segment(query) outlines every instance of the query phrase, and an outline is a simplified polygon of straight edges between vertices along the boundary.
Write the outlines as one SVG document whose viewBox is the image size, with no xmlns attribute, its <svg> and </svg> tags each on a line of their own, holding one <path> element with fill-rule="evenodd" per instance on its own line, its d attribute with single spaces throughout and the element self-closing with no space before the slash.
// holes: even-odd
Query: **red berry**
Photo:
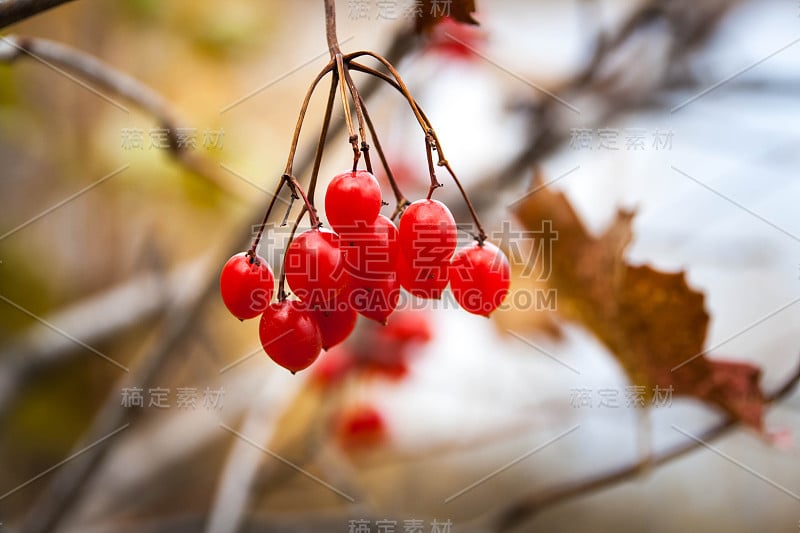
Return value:
<svg viewBox="0 0 800 533">
<path fill-rule="evenodd" d="M 409 264 L 402 253 L 398 259 L 398 276 L 402 287 L 406 289 L 409 293 L 419 298 L 436 299 L 440 299 L 448 283 L 449 267 L 449 263 L 442 263 L 431 266 L 425 266 L 416 268 Z"/>
<path fill-rule="evenodd" d="M 338 232 L 343 228 L 352 227 L 359 223 L 372 224 L 378 215 L 382 205 L 382 199 L 380 187 L 377 180 L 370 172 L 363 170 L 345 172 L 334 177 L 327 189 L 325 199 L 325 207 L 328 220 L 332 228 Z"/>
<path fill-rule="evenodd" d="M 310 306 L 314 306 L 331 301 L 344 289 L 348 282 L 348 277 L 345 271 L 345 263 L 339 247 L 339 239 L 337 235 L 329 230 L 312 229 L 302 233 L 294 238 L 285 253 L 284 264 L 286 280 L 293 292 Z"/>
<path fill-rule="evenodd" d="M 388 435 L 386 425 L 382 416 L 375 408 L 369 405 L 361 405 L 350 408 L 339 416 L 337 431 L 338 441 L 343 448 L 353 448 L 370 447 L 385 441 Z"/>
<path fill-rule="evenodd" d="M 444 18 L 435 26 L 427 46 L 427 50 L 446 59 L 470 61 L 479 58 L 474 50 L 481 47 L 484 37 L 479 29 L 474 26 L 458 22 L 448 16 Z"/>
<path fill-rule="evenodd" d="M 261 343 L 268 356 L 278 364 L 294 373 L 306 368 L 316 360 L 322 350 L 322 339 L 319 326 L 312 313 L 308 311 L 302 302 L 286 300 L 270 305 L 264 312 L 260 321 L 259 334 Z"/>
<path fill-rule="evenodd" d="M 410 373 L 408 362 L 404 359 L 397 359 L 393 361 L 373 361 L 364 365 L 364 371 L 367 376 L 395 381 L 400 381 Z"/>
<path fill-rule="evenodd" d="M 453 258 L 450 270 L 450 280 L 453 293 L 460 306 L 470 313 L 487 316 L 500 306 L 508 293 L 510 284 L 510 269 L 508 260 L 503 252 L 491 243 L 485 242 L 481 245 L 476 243 L 457 252 Z"/>
<path fill-rule="evenodd" d="M 270 303 L 274 290 L 274 276 L 268 263 L 259 256 L 252 257 L 243 252 L 234 255 L 225 263 L 220 276 L 220 290 L 223 301 L 229 311 L 235 316 L 241 320 L 252 318 L 262 313 Z"/>
<path fill-rule="evenodd" d="M 322 306 L 313 310 L 314 317 L 315 317 L 319 326 L 322 338 L 322 348 L 326 350 L 340 343 L 346 339 L 354 329 L 357 321 L 357 312 L 352 308 L 344 303 L 338 304 L 334 301 L 332 304 Z"/>
<path fill-rule="evenodd" d="M 429 200 L 425 199 L 416 201 L 407 207 L 401 218 L 399 228 L 399 239 L 401 250 L 409 265 L 414 268 L 433 267 L 449 262 L 455 250 L 457 242 L 457 231 L 454 219 L 448 208 L 442 203 L 436 200 Z"/>
<path fill-rule="evenodd" d="M 388 318 L 397 306 L 400 295 L 400 284 L 396 273 L 386 277 L 377 279 L 354 279 L 347 295 L 348 304 L 361 315 L 386 325 Z"/>
<path fill-rule="evenodd" d="M 313 368 L 313 380 L 320 385 L 325 386 L 330 386 L 338 384 L 349 372 L 355 368 L 355 361 L 351 352 L 345 347 L 341 345 L 337 346 L 321 355 Z"/>
<path fill-rule="evenodd" d="M 340 247 L 345 251 L 347 262 L 347 269 L 350 274 L 351 278 L 372 279 L 385 278 L 395 272 L 399 248 L 397 228 L 389 218 L 383 215 L 379 215 L 372 224 L 361 223 L 351 228 L 342 229 L 340 236 Z"/>
<path fill-rule="evenodd" d="M 433 330 L 428 316 L 426 312 L 418 311 L 404 311 L 396 313 L 393 317 L 392 322 L 385 327 L 381 329 L 381 335 L 395 343 L 400 343 L 417 342 L 426 343 L 432 340 L 433 336 Z"/>
</svg>

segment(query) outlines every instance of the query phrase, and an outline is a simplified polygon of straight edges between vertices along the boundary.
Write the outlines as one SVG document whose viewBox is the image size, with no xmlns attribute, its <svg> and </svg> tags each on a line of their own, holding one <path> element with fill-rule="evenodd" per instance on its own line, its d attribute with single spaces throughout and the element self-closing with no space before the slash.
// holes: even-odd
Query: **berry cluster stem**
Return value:
<svg viewBox="0 0 800 533">
<path fill-rule="evenodd" d="M 333 106 L 335 101 L 337 86 L 337 74 L 334 72 L 331 79 L 331 83 L 319 138 L 316 149 L 308 191 L 308 196 L 313 205 L 320 168 L 332 116 Z"/>
<path fill-rule="evenodd" d="M 434 191 L 443 185 L 438 180 L 436 176 L 433 160 L 433 150 L 435 149 L 433 137 L 431 133 L 426 133 L 425 138 L 426 153 L 430 178 L 430 187 L 427 195 L 427 199 L 430 200 Z"/>
<path fill-rule="evenodd" d="M 482 244 L 487 237 L 476 211 L 463 186 L 446 158 L 437 134 L 427 116 L 415 100 L 397 72 L 386 59 L 372 52 L 366 51 L 360 51 L 346 55 L 350 67 L 354 70 L 376 77 L 393 87 L 405 97 L 426 137 L 426 147 L 428 140 L 432 140 L 432 145 L 436 150 L 438 155 L 437 166 L 442 166 L 447 170 L 460 192 L 475 224 L 477 231 L 476 240 Z M 390 71 L 391 76 L 362 64 L 351 61 L 362 56 L 373 57 L 384 65 Z M 435 190 L 434 183 L 433 179 L 430 186 Z M 429 198 L 433 190 L 429 190 Z"/>
<path fill-rule="evenodd" d="M 352 118 L 349 100 L 347 95 L 348 91 L 345 75 L 345 69 L 341 53 L 340 52 L 335 55 L 336 69 L 339 78 L 341 94 L 341 98 L 345 122 L 347 126 L 349 134 L 348 140 L 352 147 L 353 151 L 353 172 L 357 169 L 358 162 L 360 158 L 360 152 L 358 142 L 358 136 L 356 133 Z"/>
<path fill-rule="evenodd" d="M 395 88 L 404 96 L 425 136 L 426 153 L 431 182 L 428 194 L 429 200 L 434 191 L 442 185 L 436 177 L 435 166 L 443 166 L 448 172 L 462 195 L 477 229 L 476 239 L 481 244 L 487 237 L 475 210 L 462 185 L 445 157 L 438 137 L 428 118 L 417 103 L 397 70 L 387 59 L 371 51 L 359 51 L 345 55 L 341 50 L 338 39 L 336 25 L 335 0 L 324 0 L 326 37 L 331 59 L 319 72 L 306 91 L 295 127 L 284 172 L 276 188 L 248 255 L 255 257 L 257 248 L 276 201 L 286 184 L 291 191 L 291 199 L 287 213 L 287 219 L 294 200 L 300 195 L 305 203 L 292 231 L 292 237 L 303 215 L 308 212 L 311 227 L 321 227 L 314 204 L 317 183 L 338 86 L 349 140 L 353 150 L 353 172 L 357 169 L 362 153 L 368 171 L 372 172 L 367 131 L 375 146 L 395 197 L 396 207 L 391 218 L 395 219 L 410 203 L 401 191 L 390 168 L 363 99 L 359 93 L 351 74 L 351 69 L 376 77 Z M 330 73 L 332 78 L 307 195 L 293 174 L 293 165 L 301 132 L 311 99 L 321 80 Z M 381 64 L 388 74 L 355 62 L 358 57 L 369 57 Z M 351 112 L 351 101 L 356 114 L 357 130 Z M 433 151 L 437 151 L 437 161 L 434 165 Z"/>
<path fill-rule="evenodd" d="M 335 62 L 331 61 L 319 72 L 309 87 L 304 98 L 295 128 L 284 172 L 287 175 L 292 175 L 293 171 L 293 165 L 301 131 L 311 98 L 320 81 L 329 73 L 333 71 L 335 67 Z"/>
<path fill-rule="evenodd" d="M 252 244 L 247 253 L 251 258 L 256 256 L 257 248 L 269 218 L 271 212 L 281 191 L 285 181 L 281 179 L 278 184 L 275 191 L 272 194 L 272 196 L 264 217 Z"/>
<path fill-rule="evenodd" d="M 309 199 L 302 187 L 294 176 L 286 175 L 284 179 L 288 180 L 294 192 L 298 193 L 301 197 L 304 203 L 304 207 L 308 212 L 311 225 L 314 229 L 322 226 L 316 214 L 316 209 L 309 200 Z"/>
<path fill-rule="evenodd" d="M 363 100 L 359 94 L 359 98 L 364 112 L 364 117 L 372 138 L 381 163 L 393 192 L 396 202 L 396 206 L 395 210 L 390 218 L 394 220 L 410 203 L 400 190 L 386 157 L 381 144 L 375 130 L 374 124 L 371 119 Z"/>
<path fill-rule="evenodd" d="M 281 266 L 278 289 L 278 299 L 282 302 L 286 300 L 285 283 L 286 276 L 285 261 L 285 253 Z M 293 240 L 300 223 L 307 210 L 308 210 L 306 205 L 304 205 L 294 222 L 287 243 L 287 249 Z"/>
</svg>

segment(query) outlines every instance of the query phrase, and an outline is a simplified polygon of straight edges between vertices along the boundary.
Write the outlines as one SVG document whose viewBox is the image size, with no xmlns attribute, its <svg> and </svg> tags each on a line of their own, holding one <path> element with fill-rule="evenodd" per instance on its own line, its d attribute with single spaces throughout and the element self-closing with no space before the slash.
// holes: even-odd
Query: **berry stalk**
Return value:
<svg viewBox="0 0 800 533">
<path fill-rule="evenodd" d="M 359 99 L 361 103 L 367 125 L 383 168 L 385 172 L 396 201 L 396 207 L 390 219 L 393 220 L 401 213 L 410 202 L 400 190 L 393 173 L 389 165 L 381 144 L 375 130 L 374 124 L 371 119 L 364 101 L 359 94 Z"/>
<path fill-rule="evenodd" d="M 335 100 L 338 81 L 335 70 L 332 74 L 331 84 L 329 92 L 319 138 L 316 149 L 308 190 L 308 196 L 312 205 L 314 205 L 314 201 L 319 172 L 332 116 L 333 106 Z"/>
<path fill-rule="evenodd" d="M 404 85 L 399 83 L 391 77 L 379 71 L 358 63 L 351 62 L 350 66 L 354 69 L 378 78 L 390 85 L 404 96 L 417 117 L 419 123 L 426 135 L 431 137 L 438 154 L 437 166 L 443 166 L 447 170 L 460 192 L 475 224 L 478 233 L 475 237 L 479 243 L 483 243 L 487 237 L 476 211 L 463 186 L 446 158 L 437 134 L 427 116 Z M 352 58 L 357 54 L 375 56 L 368 52 L 357 52 L 346 57 Z"/>
</svg>

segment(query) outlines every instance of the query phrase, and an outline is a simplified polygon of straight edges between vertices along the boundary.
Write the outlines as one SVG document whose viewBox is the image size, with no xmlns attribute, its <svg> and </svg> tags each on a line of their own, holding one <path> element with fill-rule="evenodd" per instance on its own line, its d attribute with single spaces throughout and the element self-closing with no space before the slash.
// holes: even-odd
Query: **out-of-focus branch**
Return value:
<svg viewBox="0 0 800 533">
<path fill-rule="evenodd" d="M 239 439 L 234 442 L 221 473 L 215 497 L 211 506 L 205 530 L 211 533 L 233 533 L 240 530 L 241 524 L 247 513 L 252 491 L 253 482 L 259 466 L 265 460 L 265 453 L 243 440 Z M 247 410 L 243 421 L 239 426 L 241 432 L 258 443 L 268 443 L 277 428 L 278 418 L 275 407 L 275 392 L 278 388 L 267 382 L 262 385 Z M 273 372 L 269 378 L 275 379 L 277 374 Z"/>
<path fill-rule="evenodd" d="M 724 15 L 742 1 L 712 0 L 690 8 L 689 0 L 650 0 L 631 12 L 613 33 L 600 35 L 587 64 L 561 86 L 550 89 L 557 98 L 546 98 L 519 105 L 520 110 L 528 112 L 532 124 L 528 142 L 521 143 L 522 151 L 496 173 L 472 184 L 469 193 L 478 212 L 489 208 L 503 199 L 501 194 L 478 194 L 479 191 L 492 190 L 498 192 L 515 186 L 528 175 L 531 168 L 569 141 L 574 129 L 602 127 L 622 114 L 646 106 L 652 106 L 656 95 L 681 81 L 685 74 L 679 71 L 679 64 L 707 41 Z M 563 106 L 562 102 L 580 102 L 581 114 L 577 115 Z M 467 216 L 467 211 L 460 206 L 455 214 L 457 221 Z M 461 205 L 454 201 L 448 205 Z"/>
<path fill-rule="evenodd" d="M 634 478 L 647 469 L 664 465 L 697 449 L 705 443 L 720 437 L 739 425 L 739 420 L 728 417 L 701 434 L 697 438 L 683 442 L 664 451 L 590 477 L 583 478 L 554 487 L 548 490 L 524 496 L 508 507 L 494 514 L 490 521 L 494 525 L 489 530 L 500 532 L 513 530 L 545 509 L 617 484 Z M 800 365 L 797 370 L 776 390 L 766 396 L 767 402 L 774 403 L 786 397 L 800 381 Z"/>
<path fill-rule="evenodd" d="M 195 279 L 202 260 L 194 260 L 165 275 L 154 273 L 142 275 L 71 305 L 44 318 L 50 323 L 57 324 L 72 336 L 90 345 L 99 343 L 156 316 L 167 304 L 187 288 L 185 283 Z M 74 341 L 38 323 L 33 326 L 11 343 L 0 348 L 0 420 L 5 415 L 18 394 L 28 383 L 42 372 L 68 362 L 84 353 Z"/>
<path fill-rule="evenodd" d="M 28 18 L 50 9 L 69 2 L 73 0 L 7 0 L 0 3 L 0 29 Z"/>
<path fill-rule="evenodd" d="M 198 272 L 196 277 L 187 279 L 186 289 L 171 302 L 162 332 L 152 348 L 146 347 L 137 364 L 112 387 L 104 404 L 95 418 L 82 443 L 94 442 L 108 434 L 114 429 L 132 421 L 140 410 L 126 410 L 119 407 L 119 392 L 124 388 L 140 387 L 145 390 L 152 387 L 161 369 L 171 354 L 176 353 L 180 336 L 175 335 L 175 331 L 183 331 L 195 318 L 204 300 L 208 300 L 212 292 L 205 290 L 203 279 L 215 279 L 218 268 L 215 262 L 207 260 L 202 270 Z M 56 530 L 60 521 L 81 494 L 80 488 L 88 481 L 107 453 L 115 439 L 109 439 L 94 447 L 86 453 L 66 464 L 54 474 L 52 481 L 44 490 L 28 514 L 28 518 L 19 530 L 28 533 L 42 533 Z"/>
<path fill-rule="evenodd" d="M 124 112 L 129 114 L 129 110 L 110 96 L 116 96 L 152 115 L 167 132 L 170 154 L 182 166 L 228 194 L 237 194 L 232 187 L 230 177 L 222 172 L 218 164 L 193 151 L 180 142 L 179 129 L 182 122 L 171 105 L 163 96 L 138 80 L 91 55 L 60 43 L 45 39 L 13 35 L 0 38 L 0 63 L 11 64 L 21 59 L 31 59 L 78 83 Z"/>
</svg>

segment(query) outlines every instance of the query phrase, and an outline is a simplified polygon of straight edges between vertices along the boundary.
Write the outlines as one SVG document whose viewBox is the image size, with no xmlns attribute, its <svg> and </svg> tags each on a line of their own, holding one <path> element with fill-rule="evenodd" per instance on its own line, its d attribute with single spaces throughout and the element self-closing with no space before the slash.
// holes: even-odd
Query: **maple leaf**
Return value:
<svg viewBox="0 0 800 533">
<path fill-rule="evenodd" d="M 707 333 L 709 316 L 704 307 L 704 294 L 687 286 L 685 272 L 673 273 L 661 272 L 649 266 L 634 266 L 625 261 L 624 252 L 632 237 L 633 212 L 619 211 L 614 220 L 602 235 L 594 236 L 589 233 L 565 196 L 548 188 L 537 173 L 531 193 L 517 204 L 515 211 L 523 225 L 531 230 L 541 227 L 542 221 L 551 221 L 553 230 L 558 232 L 558 239 L 549 246 L 543 246 L 544 260 L 551 262 L 548 284 L 557 290 L 557 310 L 564 318 L 583 324 L 608 348 L 622 367 L 633 385 L 645 387 L 648 403 L 653 401 L 654 389 L 667 390 L 671 387 L 673 395 L 691 396 L 720 407 L 730 415 L 751 426 L 762 430 L 764 397 L 759 385 L 760 369 L 747 363 L 709 359 L 703 349 Z"/>
<path fill-rule="evenodd" d="M 445 19 L 448 18 L 464 24 L 478 25 L 478 22 L 471 15 L 476 11 L 475 0 L 454 0 L 446 2 L 439 0 L 423 0 L 421 10 L 421 15 L 416 18 L 415 29 L 416 33 L 429 33 L 434 27 Z"/>
</svg>

